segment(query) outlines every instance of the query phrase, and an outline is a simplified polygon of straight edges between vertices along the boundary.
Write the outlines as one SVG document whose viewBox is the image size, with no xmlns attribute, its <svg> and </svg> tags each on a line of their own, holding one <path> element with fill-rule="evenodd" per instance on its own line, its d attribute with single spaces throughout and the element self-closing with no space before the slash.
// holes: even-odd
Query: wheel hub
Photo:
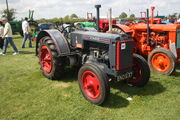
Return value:
<svg viewBox="0 0 180 120">
<path fill-rule="evenodd" d="M 90 71 L 87 71 L 83 73 L 82 78 L 82 84 L 85 94 L 89 97 L 93 99 L 97 99 L 100 95 L 100 84 L 98 78 L 94 73 Z"/>
<path fill-rule="evenodd" d="M 170 66 L 170 60 L 167 55 L 166 55 L 162 53 L 159 53 L 155 54 L 152 58 L 152 65 L 156 70 L 160 72 L 164 72 L 168 70 Z"/>
<path fill-rule="evenodd" d="M 52 63 L 52 56 L 50 51 L 48 47 L 46 46 L 42 46 L 40 50 L 40 62 L 42 67 L 45 72 L 50 73 L 52 69 L 53 64 Z"/>
<path fill-rule="evenodd" d="M 133 69 L 134 69 L 134 73 L 133 77 L 131 81 L 133 83 L 138 83 L 142 78 L 143 72 L 141 67 L 138 62 L 134 60 L 134 64 Z"/>
</svg>

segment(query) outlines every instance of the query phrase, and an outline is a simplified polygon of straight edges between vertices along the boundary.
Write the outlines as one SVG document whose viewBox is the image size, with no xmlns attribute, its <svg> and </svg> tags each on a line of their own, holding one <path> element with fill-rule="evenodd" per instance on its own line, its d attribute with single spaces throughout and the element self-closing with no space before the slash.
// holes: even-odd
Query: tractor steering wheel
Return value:
<svg viewBox="0 0 180 120">
<path fill-rule="evenodd" d="M 75 31 L 75 29 L 74 25 L 69 25 L 65 27 L 62 27 L 61 33 L 63 33 L 65 38 L 69 41 L 70 37 L 70 33 L 74 31 Z"/>
</svg>

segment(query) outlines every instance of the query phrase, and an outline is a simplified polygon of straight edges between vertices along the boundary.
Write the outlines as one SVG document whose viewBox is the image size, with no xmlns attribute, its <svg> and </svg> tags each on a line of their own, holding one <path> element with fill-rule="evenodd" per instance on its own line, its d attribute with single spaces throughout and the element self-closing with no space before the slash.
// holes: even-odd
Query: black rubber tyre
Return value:
<svg viewBox="0 0 180 120">
<path fill-rule="evenodd" d="M 44 37 L 40 40 L 39 45 L 39 62 L 40 60 L 39 64 L 40 62 L 42 72 L 44 76 L 50 79 L 55 80 L 53 79 L 59 80 L 62 76 L 63 70 L 64 72 L 64 67 L 63 62 L 64 62 L 63 58 L 58 57 L 58 55 L 55 44 L 54 44 L 52 39 L 49 37 Z M 43 68 L 42 64 L 41 63 L 41 52 L 42 52 L 41 50 L 42 46 L 46 46 L 49 50 L 51 55 L 52 63 L 52 68 L 50 72 L 46 72 Z"/>
<path fill-rule="evenodd" d="M 148 63 L 150 67 L 151 70 L 156 73 L 163 75 L 171 75 L 175 72 L 176 66 L 176 59 L 172 52 L 170 50 L 163 48 L 157 48 L 153 50 L 148 57 Z M 168 56 L 168 58 L 170 60 L 167 60 L 171 62 L 167 63 L 166 61 L 165 65 L 163 61 L 163 65 L 161 64 L 161 67 L 159 66 L 159 70 L 158 68 L 157 70 L 158 66 L 156 65 L 154 65 L 152 64 L 157 62 L 153 61 L 157 55 L 165 57 L 162 59 L 166 60 Z M 160 62 L 157 64 L 160 65 L 160 63 Z M 162 68 L 164 65 L 165 67 L 164 67 Z M 164 68 L 167 67 L 167 68 L 168 69 Z"/>
<path fill-rule="evenodd" d="M 97 65 L 93 64 L 86 64 L 82 66 L 79 71 L 78 76 L 78 81 L 80 89 L 82 93 L 85 98 L 86 99 L 90 102 L 94 104 L 99 105 L 103 104 L 108 97 L 110 93 L 110 88 L 108 80 L 108 77 Z M 87 72 L 89 72 L 94 74 L 93 78 L 98 78 L 99 84 L 97 88 L 101 91 L 100 92 L 99 96 L 96 98 L 92 98 L 88 96 L 87 92 L 85 92 L 85 88 L 83 86 L 83 82 L 84 78 L 83 75 Z M 91 89 L 87 87 L 86 89 Z M 93 89 L 94 91 L 96 90 L 94 89 Z M 86 80 L 88 81 L 87 78 Z M 91 90 L 92 92 L 92 89 Z"/>
<path fill-rule="evenodd" d="M 132 78 L 127 80 L 127 82 L 130 86 L 143 87 L 147 84 L 150 78 L 150 69 L 146 60 L 141 56 L 137 54 L 133 54 L 133 65 L 134 63 L 133 67 L 134 73 Z"/>
</svg>

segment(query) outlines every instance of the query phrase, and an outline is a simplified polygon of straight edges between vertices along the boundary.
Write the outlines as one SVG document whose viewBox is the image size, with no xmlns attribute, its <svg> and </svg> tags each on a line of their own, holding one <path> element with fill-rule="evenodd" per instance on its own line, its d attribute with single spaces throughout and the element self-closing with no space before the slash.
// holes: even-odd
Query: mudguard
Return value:
<svg viewBox="0 0 180 120">
<path fill-rule="evenodd" d="M 121 24 L 113 24 L 112 27 L 114 28 L 118 28 L 124 31 L 125 33 L 129 33 L 133 32 L 131 28 L 129 26 Z M 109 25 L 106 25 L 103 29 L 102 31 L 104 32 L 108 31 L 109 27 Z"/>
<path fill-rule="evenodd" d="M 42 38 L 47 36 L 51 37 L 53 41 L 55 44 L 58 54 L 58 56 L 62 56 L 71 54 L 70 53 L 70 50 L 69 45 L 67 41 L 64 37 L 61 32 L 55 29 L 51 29 L 53 30 L 47 30 L 41 31 L 38 35 L 36 42 L 36 55 L 38 55 L 38 46 L 39 48 L 38 44 Z"/>
<path fill-rule="evenodd" d="M 120 28 L 121 29 L 126 33 L 128 33 L 133 32 L 131 28 L 129 26 L 120 24 L 114 24 L 113 27 Z"/>
</svg>

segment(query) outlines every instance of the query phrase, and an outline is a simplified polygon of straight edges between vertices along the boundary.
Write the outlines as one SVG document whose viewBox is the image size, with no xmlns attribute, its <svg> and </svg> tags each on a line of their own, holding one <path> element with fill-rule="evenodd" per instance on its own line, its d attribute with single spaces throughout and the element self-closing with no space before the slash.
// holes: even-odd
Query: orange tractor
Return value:
<svg viewBox="0 0 180 120">
<path fill-rule="evenodd" d="M 144 13 L 146 17 L 146 19 L 144 16 L 144 22 L 136 23 L 122 24 L 117 24 L 112 18 L 108 20 L 107 18 L 106 20 L 98 19 L 96 20 L 97 26 L 98 31 L 105 32 L 109 31 L 111 33 L 117 34 L 126 33 L 130 35 L 131 35 L 134 40 L 134 52 L 139 54 L 146 58 L 151 69 L 153 71 L 162 75 L 170 75 L 175 71 L 176 67 L 176 63 L 180 63 L 180 24 L 162 24 L 161 22 L 161 18 L 154 18 L 154 11 L 155 7 L 151 7 L 152 12 L 152 16 L 150 20 L 149 15 L 149 9 L 146 10 L 148 11 Z M 91 19 L 90 23 L 91 22 L 96 21 Z M 99 15 L 98 11 L 97 10 L 98 15 Z M 89 16 L 88 21 L 90 17 Z"/>
<path fill-rule="evenodd" d="M 174 72 L 176 67 L 176 63 L 180 63 L 180 24 L 161 24 L 161 19 L 159 18 L 154 18 L 154 11 L 155 7 L 151 7 L 152 11 L 152 17 L 153 18 L 149 19 L 149 11 L 147 8 L 147 17 L 146 22 L 143 23 L 131 24 L 127 26 L 118 24 L 113 25 L 112 32 L 113 33 L 120 33 L 124 32 L 132 36 L 135 42 L 134 43 L 134 51 L 148 59 L 148 63 L 152 71 L 164 75 L 170 75 Z"/>
</svg>

